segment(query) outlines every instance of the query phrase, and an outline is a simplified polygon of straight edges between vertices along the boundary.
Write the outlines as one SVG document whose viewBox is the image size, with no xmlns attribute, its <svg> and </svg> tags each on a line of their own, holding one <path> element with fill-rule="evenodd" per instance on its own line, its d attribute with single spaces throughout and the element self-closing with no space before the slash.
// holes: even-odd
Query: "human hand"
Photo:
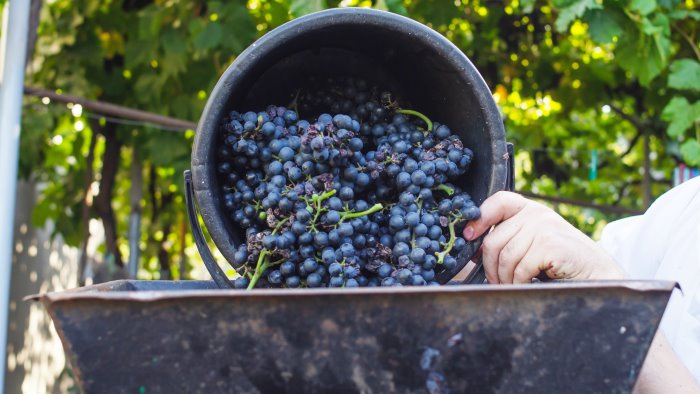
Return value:
<svg viewBox="0 0 700 394">
<path fill-rule="evenodd" d="M 611 257 L 592 240 L 553 211 L 545 206 L 525 198 L 516 193 L 501 191 L 488 198 L 480 207 L 481 217 L 466 224 L 463 235 L 468 240 L 475 240 L 494 225 L 498 225 L 484 238 L 482 249 L 483 264 L 489 283 L 529 283 L 543 271 L 551 279 L 620 279 L 624 276 L 623 272 Z"/>
</svg>

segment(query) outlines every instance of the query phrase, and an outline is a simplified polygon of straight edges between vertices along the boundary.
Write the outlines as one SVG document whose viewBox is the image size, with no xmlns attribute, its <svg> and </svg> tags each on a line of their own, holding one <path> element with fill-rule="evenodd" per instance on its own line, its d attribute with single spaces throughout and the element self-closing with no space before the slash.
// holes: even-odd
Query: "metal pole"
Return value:
<svg viewBox="0 0 700 394">
<path fill-rule="evenodd" d="M 69 103 L 81 104 L 84 109 L 111 116 L 141 121 L 170 128 L 181 130 L 196 129 L 197 124 L 193 122 L 186 120 L 174 118 L 136 109 L 110 103 L 88 99 L 81 97 L 63 94 L 59 94 L 51 90 L 34 87 L 25 86 L 24 91 L 26 94 L 39 97 L 47 97 L 54 101 Z"/>
<path fill-rule="evenodd" d="M 28 28 L 31 1 L 23 0 L 6 1 L 3 14 L 2 35 L 0 45 L 0 157 L 2 161 L 0 168 L 0 390 L 4 390 L 4 381 L 7 355 L 6 351 L 10 285 L 13 249 L 15 203 L 22 103 Z"/>
</svg>

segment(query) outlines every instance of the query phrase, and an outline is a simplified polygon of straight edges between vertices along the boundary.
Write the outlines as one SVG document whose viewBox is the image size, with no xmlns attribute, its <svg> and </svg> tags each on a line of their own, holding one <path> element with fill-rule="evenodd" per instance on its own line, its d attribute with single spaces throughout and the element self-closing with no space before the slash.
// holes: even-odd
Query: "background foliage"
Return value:
<svg viewBox="0 0 700 394">
<path fill-rule="evenodd" d="M 700 92 L 699 7 L 695 0 L 453 0 L 377 0 L 373 1 L 287 0 L 211 1 L 178 0 L 55 0 L 42 3 L 34 48 L 27 75 L 27 84 L 176 117 L 196 121 L 216 80 L 241 51 L 266 32 L 297 16 L 338 5 L 372 7 L 409 16 L 436 29 L 463 50 L 481 72 L 503 113 L 508 139 L 516 144 L 517 188 L 522 191 L 640 209 L 670 187 L 671 171 L 679 160 L 700 166 Z M 133 206 L 140 209 L 142 217 L 139 238 L 141 278 L 187 277 L 198 264 L 186 222 L 181 173 L 188 167 L 194 131 L 180 132 L 106 118 L 44 99 L 27 97 L 20 160 L 21 176 L 39 181 L 43 188 L 34 216 L 36 225 L 52 219 L 68 243 L 85 246 L 89 219 L 102 219 L 107 239 L 101 248 L 118 267 L 129 257 L 128 225 Z M 559 203 L 555 208 L 585 231 L 593 234 L 616 215 Z"/>
</svg>

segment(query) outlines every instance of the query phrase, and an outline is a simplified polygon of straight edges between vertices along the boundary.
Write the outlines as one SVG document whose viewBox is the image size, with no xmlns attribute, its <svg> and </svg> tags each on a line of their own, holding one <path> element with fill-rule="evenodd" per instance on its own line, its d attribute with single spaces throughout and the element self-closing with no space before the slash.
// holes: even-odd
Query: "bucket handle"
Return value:
<svg viewBox="0 0 700 394">
<path fill-rule="evenodd" d="M 218 264 L 211 252 L 200 225 L 194 196 L 192 176 L 189 169 L 184 172 L 184 178 L 186 205 L 191 229 L 195 243 L 205 265 L 217 286 L 222 289 L 231 289 L 235 287 Z"/>
</svg>

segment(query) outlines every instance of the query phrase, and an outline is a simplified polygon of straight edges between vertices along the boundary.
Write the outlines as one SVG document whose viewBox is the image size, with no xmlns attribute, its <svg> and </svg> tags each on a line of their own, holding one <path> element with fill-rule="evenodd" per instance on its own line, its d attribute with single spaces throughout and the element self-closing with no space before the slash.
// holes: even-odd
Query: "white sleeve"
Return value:
<svg viewBox="0 0 700 394">
<path fill-rule="evenodd" d="M 658 198 L 645 214 L 610 223 L 604 230 L 599 243 L 621 266 L 631 279 L 649 279 L 672 280 L 680 283 L 683 293 L 675 291 L 666 309 L 661 326 L 677 354 L 699 381 L 700 379 L 700 286 L 700 176 L 676 187 Z"/>
</svg>

